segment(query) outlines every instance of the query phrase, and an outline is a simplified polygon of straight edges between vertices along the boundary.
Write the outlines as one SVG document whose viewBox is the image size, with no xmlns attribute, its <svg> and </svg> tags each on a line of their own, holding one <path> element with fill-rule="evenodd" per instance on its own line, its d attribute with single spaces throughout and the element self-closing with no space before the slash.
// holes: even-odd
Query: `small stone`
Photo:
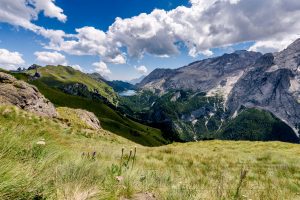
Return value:
<svg viewBox="0 0 300 200">
<path fill-rule="evenodd" d="M 124 177 L 122 176 L 116 176 L 116 180 L 119 182 L 122 182 L 124 179 Z"/>
<path fill-rule="evenodd" d="M 46 142 L 42 140 L 40 141 L 39 141 L 35 144 L 40 145 L 46 145 Z"/>
</svg>

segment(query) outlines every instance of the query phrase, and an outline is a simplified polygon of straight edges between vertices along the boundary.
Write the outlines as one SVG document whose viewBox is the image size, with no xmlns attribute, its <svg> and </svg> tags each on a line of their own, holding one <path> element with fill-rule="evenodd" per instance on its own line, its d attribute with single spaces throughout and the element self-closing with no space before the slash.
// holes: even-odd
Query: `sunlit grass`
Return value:
<svg viewBox="0 0 300 200">
<path fill-rule="evenodd" d="M 166 146 L 152 148 L 141 146 L 106 131 L 87 132 L 75 126 L 70 126 L 58 120 L 54 121 L 49 119 L 36 116 L 13 107 L 0 106 L 0 199 L 87 199 L 111 199 L 130 198 L 140 193 L 150 192 L 155 195 L 157 199 L 192 199 L 286 199 L 300 199 L 300 149 L 299 145 L 276 142 L 246 142 L 212 141 L 188 143 L 183 144 L 177 143 Z M 45 145 L 37 144 L 44 140 Z M 137 152 L 134 157 L 135 147 Z"/>
</svg>

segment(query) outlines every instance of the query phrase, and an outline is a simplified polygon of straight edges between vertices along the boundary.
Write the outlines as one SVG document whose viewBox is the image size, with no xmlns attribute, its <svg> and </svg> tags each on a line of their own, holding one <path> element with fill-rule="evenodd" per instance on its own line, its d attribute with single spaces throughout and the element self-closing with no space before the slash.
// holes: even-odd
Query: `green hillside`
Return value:
<svg viewBox="0 0 300 200">
<path fill-rule="evenodd" d="M 94 113 L 99 119 L 103 128 L 111 132 L 126 138 L 140 144 L 147 146 L 158 146 L 163 145 L 169 143 L 169 141 L 165 139 L 161 130 L 147 126 L 131 120 L 125 116 L 119 113 L 114 109 L 110 107 L 104 103 L 100 100 L 95 100 L 73 95 L 66 94 L 60 90 L 55 87 L 48 86 L 49 82 L 45 81 L 45 79 L 39 79 L 32 81 L 30 81 L 27 74 L 21 73 L 11 73 L 18 79 L 26 81 L 36 86 L 42 94 L 52 102 L 56 107 L 60 107 L 79 108 L 87 110 Z"/>
<path fill-rule="evenodd" d="M 206 97 L 204 93 L 199 92 L 174 90 L 175 91 L 170 91 L 163 95 L 159 96 L 149 91 L 143 91 L 133 96 L 125 97 L 121 97 L 119 106 L 123 112 L 127 113 L 135 118 L 156 123 L 163 122 L 164 126 L 168 126 L 169 130 L 171 130 L 173 134 L 183 141 L 191 141 L 200 140 L 208 138 L 214 138 L 214 134 L 222 124 L 222 119 L 226 113 L 224 113 L 224 109 L 223 100 L 218 97 Z"/>
<path fill-rule="evenodd" d="M 122 97 L 121 96 L 119 106 L 122 111 L 135 118 L 143 120 L 147 122 L 162 123 L 161 127 L 167 127 L 170 131 L 168 136 L 172 135 L 175 139 L 177 135 L 182 141 L 189 141 L 213 139 L 234 140 L 270 141 L 281 141 L 286 142 L 299 143 L 299 139 L 291 128 L 269 112 L 257 109 L 246 109 L 241 110 L 236 118 L 232 119 L 224 106 L 224 102 L 222 98 L 217 96 L 213 97 L 207 97 L 205 93 L 179 90 L 174 91 L 169 91 L 163 95 L 159 96 L 149 91 L 143 91 L 134 96 Z"/>
<path fill-rule="evenodd" d="M 150 127 L 141 124 L 133 121 L 118 113 L 114 110 L 105 104 L 100 101 L 93 100 L 77 96 L 69 95 L 62 92 L 56 89 L 47 86 L 46 84 L 39 80 L 35 80 L 30 83 L 38 87 L 39 91 L 47 98 L 58 107 L 62 107 L 79 108 L 87 110 L 94 113 L 99 119 L 103 128 L 119 135 L 143 145 L 150 146 L 159 146 L 168 142 L 162 137 L 162 133 L 160 130 Z"/>
<path fill-rule="evenodd" d="M 141 146 L 106 131 L 88 131 L 72 124 L 66 124 L 58 120 L 52 120 L 34 115 L 10 106 L 0 106 L 0 200 L 47 199 L 98 199 L 108 200 L 131 199 L 141 199 L 148 195 L 155 196 L 155 200 L 192 200 L 207 199 L 212 200 L 229 199 L 268 200 L 299 199 L 300 191 L 300 145 L 276 142 L 246 142 L 212 141 L 180 144 L 176 143 L 166 146 L 152 148 Z M 91 155 L 95 152 L 95 157 Z"/>
<path fill-rule="evenodd" d="M 49 86 L 53 87 L 60 88 L 64 85 L 72 84 L 77 83 L 81 83 L 87 86 L 90 92 L 94 92 L 96 88 L 96 90 L 100 93 L 99 94 L 105 98 L 111 103 L 116 106 L 118 100 L 117 95 L 111 87 L 104 82 L 100 80 L 97 81 L 86 74 L 67 66 L 48 66 L 44 67 L 38 68 L 38 73 L 42 74 L 39 80 L 45 83 Z M 36 72 L 35 70 L 31 70 L 27 72 L 28 74 L 32 75 Z"/>
<path fill-rule="evenodd" d="M 288 142 L 299 143 L 299 139 L 291 128 L 283 122 L 270 113 L 262 110 L 256 109 L 245 109 L 240 112 L 238 116 L 227 123 L 218 134 L 218 139 L 237 140 L 265 141 L 283 141 Z"/>
</svg>

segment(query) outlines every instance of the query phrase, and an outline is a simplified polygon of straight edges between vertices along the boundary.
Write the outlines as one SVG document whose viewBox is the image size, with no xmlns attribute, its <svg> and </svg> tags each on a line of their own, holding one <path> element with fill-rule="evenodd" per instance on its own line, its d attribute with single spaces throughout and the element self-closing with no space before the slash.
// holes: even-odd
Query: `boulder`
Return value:
<svg viewBox="0 0 300 200">
<path fill-rule="evenodd" d="M 75 112 L 78 117 L 88 126 L 93 129 L 97 130 L 101 128 L 99 119 L 96 117 L 94 113 L 84 110 L 80 109 L 75 109 Z"/>
<path fill-rule="evenodd" d="M 5 104 L 14 105 L 23 109 L 37 114 L 43 116 L 54 117 L 58 116 L 56 110 L 53 104 L 40 93 L 36 87 L 29 84 L 23 81 L 20 81 L 8 74 L 0 72 L 0 104 Z"/>
</svg>

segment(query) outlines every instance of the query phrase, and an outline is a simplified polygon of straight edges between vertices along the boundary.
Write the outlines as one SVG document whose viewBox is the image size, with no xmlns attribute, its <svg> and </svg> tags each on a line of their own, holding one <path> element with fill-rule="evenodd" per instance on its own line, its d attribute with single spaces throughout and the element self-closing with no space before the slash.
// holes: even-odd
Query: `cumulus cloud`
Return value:
<svg viewBox="0 0 300 200">
<path fill-rule="evenodd" d="M 55 0 L 31 0 L 31 2 L 35 7 L 37 12 L 43 11 L 44 15 L 51 18 L 57 18 L 59 21 L 66 22 L 67 18 L 67 16 L 63 14 L 63 10 L 59 7 L 58 7 L 54 4 Z"/>
<path fill-rule="evenodd" d="M 63 10 L 55 5 L 53 0 L 2 0 L 0 3 L 0 21 L 9 23 L 27 28 L 36 32 L 50 39 L 49 44 L 44 47 L 50 49 L 57 51 L 62 51 L 74 55 L 98 55 L 104 63 L 124 64 L 126 61 L 126 56 L 140 58 L 147 54 L 162 57 L 179 54 L 183 44 L 188 50 L 189 55 L 194 57 L 200 55 L 209 56 L 213 55 L 212 48 L 222 47 L 248 41 L 253 41 L 256 43 L 249 49 L 261 51 L 277 51 L 283 48 L 298 36 L 300 29 L 300 0 L 294 0 L 190 0 L 190 6 L 180 6 L 169 11 L 157 9 L 148 14 L 142 13 L 140 15 L 125 19 L 117 18 L 106 32 L 97 29 L 93 27 L 84 27 L 76 29 L 76 34 L 67 34 L 63 31 L 59 30 L 49 30 L 32 24 L 32 20 L 37 19 L 39 12 L 43 12 L 45 16 L 54 17 L 63 22 L 66 20 Z"/>
<path fill-rule="evenodd" d="M 83 69 L 80 65 L 77 64 L 73 65 L 70 66 L 76 70 L 83 72 L 85 71 Z"/>
<path fill-rule="evenodd" d="M 137 73 L 143 74 L 147 74 L 148 70 L 146 67 L 147 66 L 141 65 L 143 66 L 135 67 L 135 69 L 139 72 Z"/>
<path fill-rule="evenodd" d="M 111 72 L 107 66 L 104 62 L 100 61 L 101 62 L 96 62 L 92 64 L 95 68 L 95 71 L 100 74 L 104 75 L 111 74 Z"/>
<path fill-rule="evenodd" d="M 36 57 L 36 61 L 43 64 L 50 65 L 67 65 L 67 61 L 65 57 L 65 56 L 60 53 L 56 52 L 48 52 L 45 51 L 41 52 L 35 52 L 34 54 Z"/>
<path fill-rule="evenodd" d="M 156 9 L 148 14 L 143 13 L 137 16 L 125 19 L 117 18 L 106 33 L 91 27 L 84 27 L 80 29 L 76 29 L 77 34 L 74 35 L 74 39 L 67 39 L 62 41 L 56 45 L 57 50 L 62 50 L 68 53 L 79 55 L 99 55 L 104 62 L 121 63 L 126 63 L 126 55 L 121 50 L 125 49 L 128 56 L 140 58 L 145 54 L 149 54 L 162 57 L 165 57 L 179 53 L 179 45 L 184 44 L 188 49 L 189 55 L 194 57 L 200 55 L 213 56 L 212 48 L 228 46 L 234 44 L 247 41 L 256 41 L 251 50 L 270 50 L 274 51 L 282 49 L 296 37 L 300 30 L 300 1 L 296 0 L 267 0 L 263 1 L 259 0 L 190 0 L 191 7 L 181 6 L 169 11 Z"/>
<path fill-rule="evenodd" d="M 285 48 L 294 41 L 299 38 L 299 35 L 295 35 L 291 34 L 291 35 L 284 36 L 284 38 L 280 37 L 278 38 L 276 37 L 268 39 L 255 42 L 255 44 L 250 47 L 249 50 L 252 51 L 256 51 L 264 53 L 275 52 L 276 52 Z"/>
<path fill-rule="evenodd" d="M 0 22 L 8 23 L 15 26 L 21 27 L 34 32 L 50 40 L 50 43 L 59 42 L 63 40 L 63 37 L 68 37 L 69 35 L 60 30 L 55 30 L 47 29 L 41 26 L 35 24 L 32 22 L 38 19 L 39 13 L 43 12 L 46 17 L 55 18 L 64 23 L 67 19 L 67 16 L 63 14 L 63 10 L 59 7 L 55 5 L 55 0 L 0 0 Z"/>
<path fill-rule="evenodd" d="M 123 64 L 127 62 L 124 55 L 118 48 L 118 44 L 114 42 L 108 37 L 106 33 L 93 27 L 83 27 L 76 29 L 77 34 L 71 35 L 67 35 L 62 32 L 52 33 L 51 34 L 56 36 L 50 43 L 46 48 L 65 52 L 72 55 L 97 55 L 102 57 L 103 61 L 116 64 Z M 68 37 L 70 39 L 64 39 Z"/>
<path fill-rule="evenodd" d="M 5 49 L 0 49 L 0 68 L 2 68 L 8 70 L 15 70 L 19 67 L 25 63 L 25 62 L 22 57 L 22 54 L 21 54 L 17 52 L 10 52 L 9 50 Z"/>
<path fill-rule="evenodd" d="M 0 0 L 0 21 L 25 28 L 30 30 L 35 31 L 42 28 L 32 23 L 33 20 L 37 20 L 39 12 L 43 12 L 45 16 L 55 18 L 63 22 L 67 21 L 67 16 L 63 14 L 63 10 L 55 5 L 53 0 Z"/>
</svg>

